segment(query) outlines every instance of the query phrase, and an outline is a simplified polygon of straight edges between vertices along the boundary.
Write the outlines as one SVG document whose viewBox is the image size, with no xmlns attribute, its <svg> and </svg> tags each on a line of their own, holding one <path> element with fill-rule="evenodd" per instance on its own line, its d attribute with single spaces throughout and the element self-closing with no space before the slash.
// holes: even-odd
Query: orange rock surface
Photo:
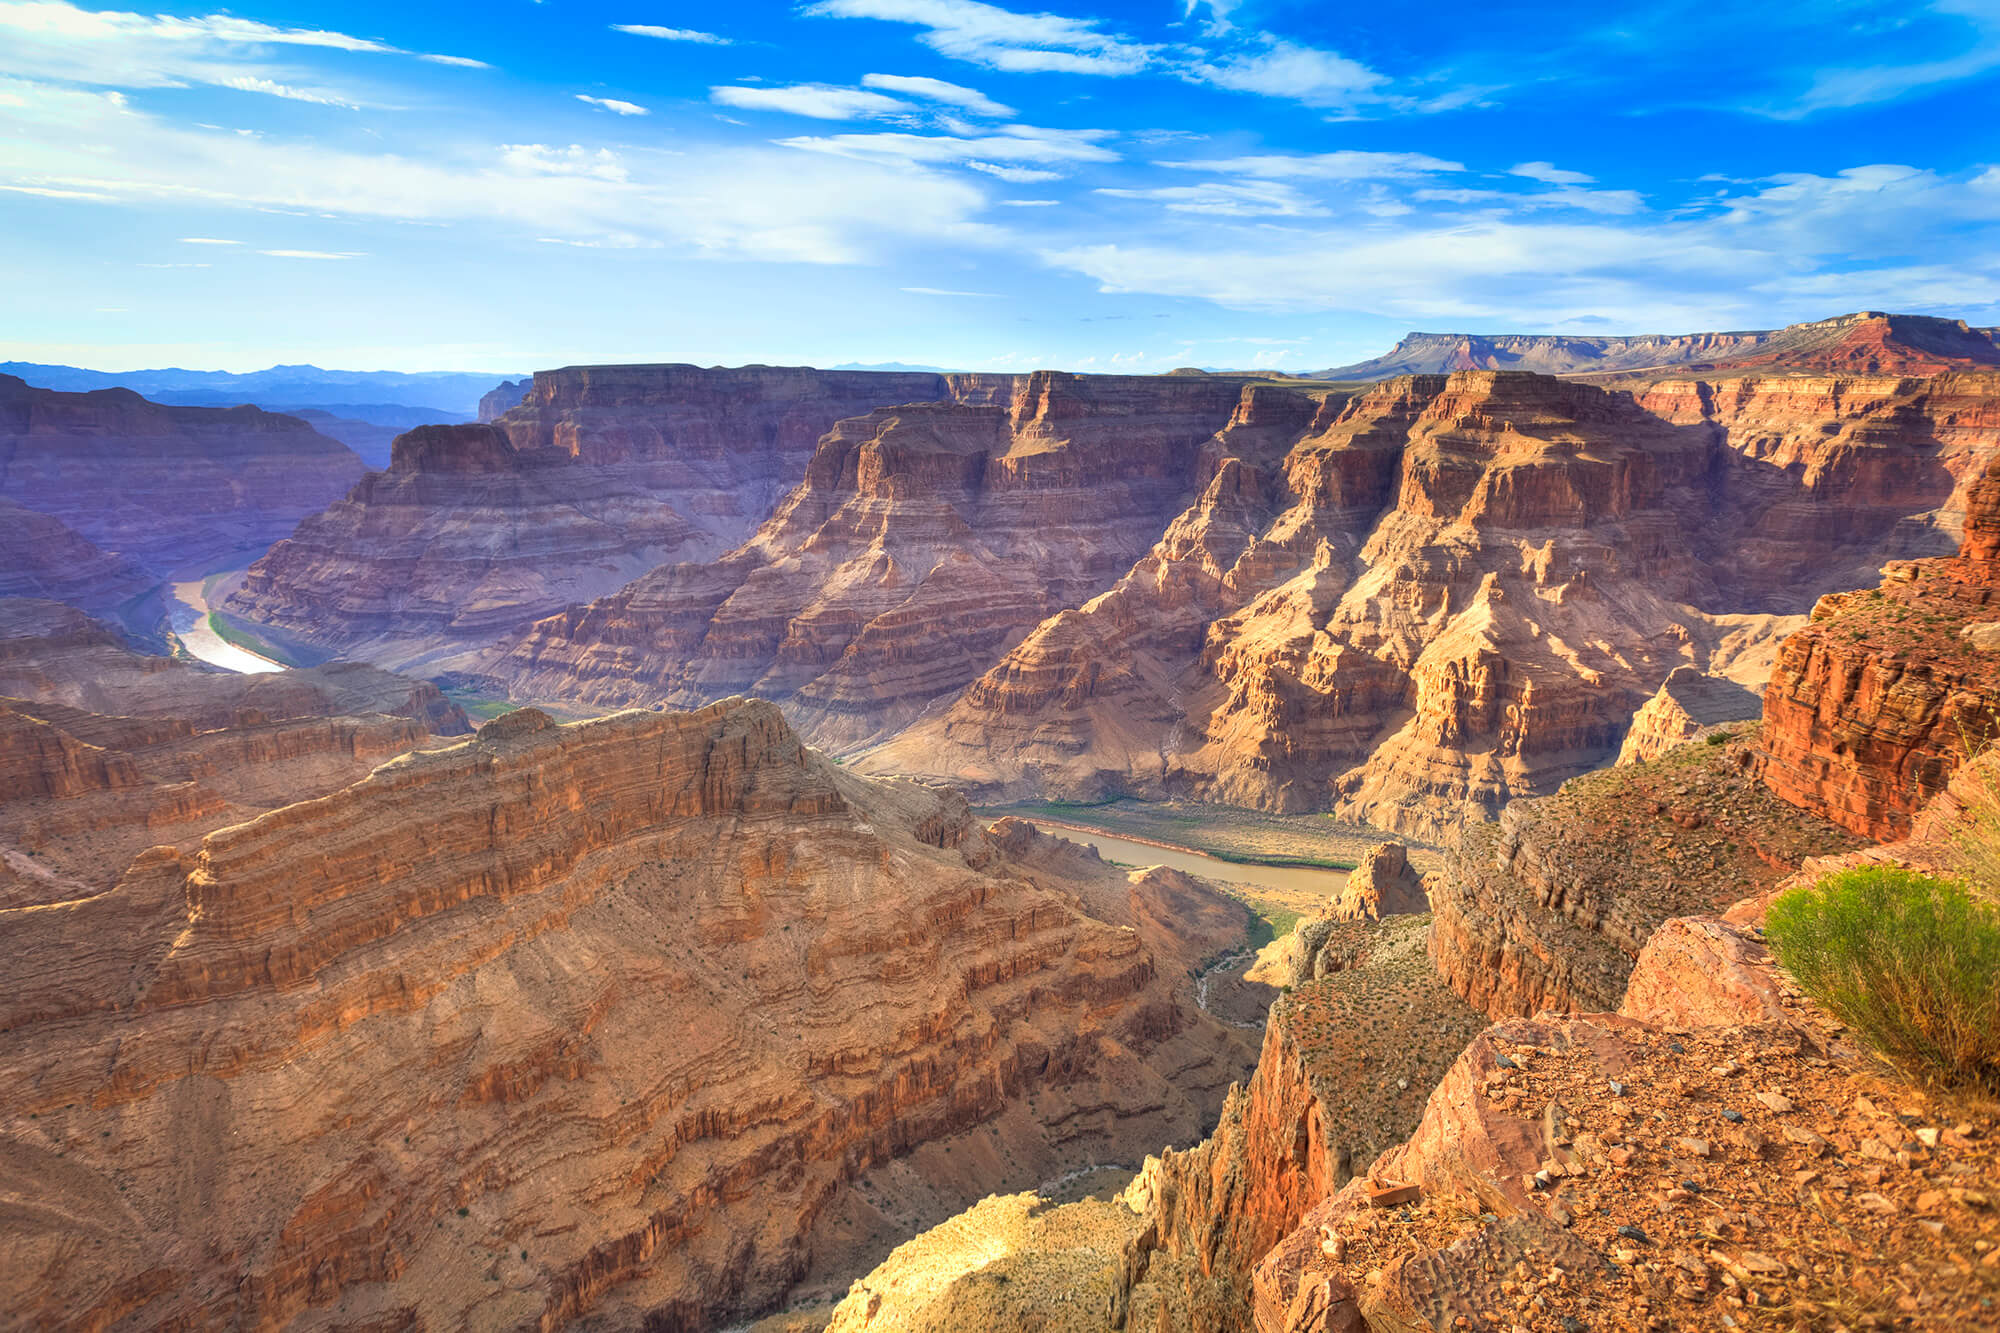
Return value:
<svg viewBox="0 0 2000 1333">
<path fill-rule="evenodd" d="M 1098 869 L 1077 879 L 1001 853 L 954 795 L 854 778 L 806 750 L 770 704 L 735 701 L 686 715 L 633 712 L 561 728 L 531 709 L 503 716 L 457 746 L 395 758 L 352 786 L 211 832 L 194 847 L 146 850 L 108 888 L 49 877 L 37 902 L 0 907 L 0 1077 L 10 1094 L 0 1112 L 0 1307 L 27 1326 L 330 1327 L 706 1327 L 772 1300 L 809 1270 L 853 1271 L 881 1236 L 1078 1164 L 1198 1136 L 1248 1052 L 1188 1000 L 1188 963 L 1242 939 L 1242 908 L 1182 878 Z M 48 787 L 116 788 L 131 772 L 81 741 L 26 754 Z"/>
<path fill-rule="evenodd" d="M 1877 841 L 1906 836 L 1916 811 L 1945 788 L 1957 765 L 2000 732 L 2000 518 L 2000 460 L 1987 468 L 1970 492 L 1963 544 L 1956 558 L 1892 562 L 1878 589 L 1827 596 L 1815 606 L 1810 625 L 1785 641 L 1765 695 L 1762 779 L 1778 796 Z"/>
<path fill-rule="evenodd" d="M 1512 796 L 1542 794 L 1611 756 L 1634 711 L 1681 665 L 1760 685 L 1776 639 L 1818 593 L 1864 577 L 1885 554 L 1946 543 L 1967 475 L 2000 445 L 2000 378 L 1738 380 L 1725 387 L 1675 380 L 1631 394 L 1511 372 L 1396 379 L 1353 394 L 1253 385 L 1200 457 L 1199 494 L 1147 556 L 1101 595 L 1045 621 L 955 700 L 862 761 L 873 771 L 914 771 L 1008 795 L 1168 794 L 1287 810 L 1323 808 L 1437 840 L 1464 817 L 1489 817 Z"/>
</svg>

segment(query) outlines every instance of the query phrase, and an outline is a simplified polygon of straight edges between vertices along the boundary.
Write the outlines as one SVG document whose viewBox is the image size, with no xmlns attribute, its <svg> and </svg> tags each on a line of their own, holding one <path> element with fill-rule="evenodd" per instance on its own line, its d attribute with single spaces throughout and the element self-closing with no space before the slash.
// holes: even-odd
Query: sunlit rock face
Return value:
<svg viewBox="0 0 2000 1333">
<path fill-rule="evenodd" d="M 0 1144 L 10 1165 L 0 1229 L 0 1302 L 23 1323 L 207 1327 L 405 1323 L 436 1327 L 556 1327 L 584 1317 L 620 1327 L 708 1327 L 771 1302 L 815 1263 L 850 1272 L 882 1229 L 932 1221 L 985 1193 L 1199 1136 L 1252 1055 L 1239 1034 L 1199 1014 L 1187 992 L 1195 964 L 1243 939 L 1242 907 L 1181 876 L 1008 859 L 954 795 L 855 778 L 808 752 L 770 703 L 737 701 L 686 714 L 631 712 L 565 727 L 530 709 L 489 722 L 475 738 L 394 759 L 318 798 L 222 819 L 205 838 L 143 850 L 103 882 L 7 855 L 0 912 L 8 942 L 0 1004 Z M 158 755 L 123 729 L 47 704 L 0 711 L 0 759 L 18 803 L 74 807 L 142 784 Z M 876 1217 L 870 1210 L 899 1189 L 938 1212 Z M 888 1182 L 862 1199 L 855 1182 L 872 1172 Z M 269 735 L 247 718 L 230 735 Z"/>
<path fill-rule="evenodd" d="M 1667 381 L 1629 392 L 1517 373 L 1468 372 L 1391 380 L 1359 392 L 1248 387 L 1231 422 L 1204 446 L 1193 499 L 1153 548 L 1104 593 L 1046 620 L 958 696 L 863 762 L 883 770 L 914 771 L 1009 795 L 1174 794 L 1288 810 L 1330 809 L 1432 839 L 1613 758 L 1634 714 L 1678 667 L 1761 689 L 1780 639 L 1823 592 L 1866 580 L 1887 555 L 1950 547 L 1970 475 L 2000 447 L 2000 378 Z"/>
</svg>

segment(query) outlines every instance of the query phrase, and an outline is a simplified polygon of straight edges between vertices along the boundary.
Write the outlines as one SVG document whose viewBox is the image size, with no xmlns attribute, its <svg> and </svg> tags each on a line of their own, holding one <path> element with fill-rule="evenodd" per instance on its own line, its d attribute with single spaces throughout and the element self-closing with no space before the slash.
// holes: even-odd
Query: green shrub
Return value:
<svg viewBox="0 0 2000 1333">
<path fill-rule="evenodd" d="M 1776 956 L 1812 997 L 1898 1064 L 1941 1083 L 1977 1083 L 2000 1091 L 2000 913 L 1959 882 L 1892 867 L 1864 866 L 1836 872 L 1809 888 L 1784 893 L 1770 907 L 1766 932 Z"/>
</svg>

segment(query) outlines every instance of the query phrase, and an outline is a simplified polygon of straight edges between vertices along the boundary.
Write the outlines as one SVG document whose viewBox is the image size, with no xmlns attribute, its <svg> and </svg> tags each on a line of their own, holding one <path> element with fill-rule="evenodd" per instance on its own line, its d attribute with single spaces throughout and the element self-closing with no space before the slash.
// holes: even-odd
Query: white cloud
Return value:
<svg viewBox="0 0 2000 1333">
<path fill-rule="evenodd" d="M 422 61 L 447 66 L 476 69 L 488 69 L 493 68 L 489 63 L 471 58 L 442 54 L 419 54 L 417 58 Z"/>
<path fill-rule="evenodd" d="M 1387 77 L 1356 61 L 1330 51 L 1267 37 L 1263 50 L 1234 52 L 1216 59 L 1198 59 L 1189 66 L 1189 77 L 1229 90 L 1297 101 L 1313 107 L 1344 109 L 1379 98 Z"/>
<path fill-rule="evenodd" d="M 943 289 L 920 286 L 908 286 L 898 289 L 903 292 L 912 294 L 943 297 L 976 298 L 999 298 L 1001 294 L 975 291 Z"/>
<path fill-rule="evenodd" d="M 1309 155 L 1267 154 L 1222 159 L 1167 161 L 1156 164 L 1164 167 L 1270 179 L 1313 179 L 1339 181 L 1390 180 L 1466 170 L 1462 164 L 1419 153 L 1343 150 Z"/>
<path fill-rule="evenodd" d="M 262 255 L 273 257 L 309 260 L 344 260 L 365 257 L 362 252 L 330 252 L 310 250 L 284 249 L 264 249 L 257 252 Z"/>
<path fill-rule="evenodd" d="M 627 101 L 584 94 L 574 94 L 577 100 L 600 107 L 621 116 L 644 116 L 650 114 L 650 110 L 643 106 Z"/>
<path fill-rule="evenodd" d="M 875 119 L 912 110 L 910 104 L 878 93 L 823 84 L 804 84 L 779 87 L 718 86 L 710 89 L 712 101 L 739 109 L 773 111 L 827 120 Z"/>
<path fill-rule="evenodd" d="M 649 246 L 711 259 L 841 264 L 884 262 L 919 244 L 994 245 L 1005 233 L 977 219 L 988 203 L 982 189 L 956 175 L 897 162 L 802 154 L 760 144 L 686 145 L 680 151 L 627 147 L 612 156 L 590 147 L 527 145 L 458 150 L 435 158 L 335 148 L 310 139 L 251 138 L 175 125 L 112 94 L 0 81 L 0 95 L 18 94 L 25 106 L 0 105 L 0 188 L 165 208 L 237 209 L 430 224 L 476 221 L 516 229 L 521 235 L 606 246 Z M 72 150 L 78 142 L 94 145 L 87 157 Z"/>
<path fill-rule="evenodd" d="M 962 108 L 976 115 L 992 117 L 1010 117 L 1016 114 L 1014 109 L 991 99 L 978 90 L 935 78 L 916 76 L 903 76 L 869 73 L 861 81 L 863 86 Z"/>
<path fill-rule="evenodd" d="M 1819 70 L 1812 84 L 1794 104 L 1754 109 L 1778 119 L 1797 119 L 1821 110 L 1846 108 L 1888 101 L 1924 90 L 1984 75 L 2000 67 L 2000 4 L 1992 0 L 1937 0 L 1925 7 L 1932 15 L 1963 21 L 1971 30 L 1969 45 L 1961 53 L 1946 58 L 1893 65 L 1878 65 Z"/>
<path fill-rule="evenodd" d="M 258 76 L 236 75 L 213 79 L 215 85 L 242 91 L 262 93 L 284 99 L 359 110 L 359 104 L 337 94 L 289 85 Z"/>
<path fill-rule="evenodd" d="M 1045 13 L 1025 14 L 975 0 L 818 0 L 802 11 L 809 16 L 870 19 L 914 25 L 926 29 L 919 40 L 945 56 L 1009 72 L 1056 72 L 1126 76 L 1149 65 L 1157 49 L 1099 29 L 1099 20 L 1069 18 Z"/>
<path fill-rule="evenodd" d="M 11 193 L 59 199 L 112 202 L 116 196 L 100 192 L 20 184 L 0 184 L 0 189 Z"/>
<path fill-rule="evenodd" d="M 1022 184 L 1044 182 L 1061 178 L 1064 173 L 1036 168 L 1003 166 L 976 160 L 966 160 L 963 165 L 972 170 L 986 174 L 1011 183 Z"/>
<path fill-rule="evenodd" d="M 1160 202 L 1171 212 L 1241 217 L 1272 216 L 1302 217 L 1323 215 L 1325 210 L 1293 187 L 1282 182 L 1250 181 L 1246 182 L 1205 182 L 1197 185 L 1137 189 L 1111 188 L 1099 189 L 1094 193 L 1113 197 Z"/>
<path fill-rule="evenodd" d="M 632 35 L 662 40 L 696 44 L 719 45 L 733 45 L 733 39 L 702 31 L 644 24 L 610 24 L 612 30 Z"/>
<path fill-rule="evenodd" d="M 1546 161 L 1519 163 L 1509 169 L 1509 174 L 1550 184 L 1563 185 L 1587 185 L 1595 183 L 1595 178 L 1586 174 L 1559 168 Z"/>
<path fill-rule="evenodd" d="M 1017 199 L 999 201 L 1001 206 L 1016 207 L 1058 207 L 1061 201 L 1049 199 Z"/>
<path fill-rule="evenodd" d="M 553 148 L 540 144 L 502 145 L 501 153 L 503 164 L 516 171 L 552 175 L 586 177 L 609 181 L 625 181 L 629 174 L 617 155 L 608 149 L 592 150 L 573 144 L 565 148 Z"/>
<path fill-rule="evenodd" d="M 973 136 L 927 135 L 897 132 L 796 137 L 779 141 L 782 146 L 852 158 L 920 163 L 958 163 L 978 161 L 984 164 L 1087 162 L 1115 161 L 1117 154 L 1102 144 L 1112 133 L 1104 130 L 1054 130 L 1011 124 L 988 134 Z"/>
<path fill-rule="evenodd" d="M 181 237 L 179 243 L 201 245 L 226 246 L 235 246 L 242 245 L 241 241 L 231 239 L 204 237 Z"/>
<path fill-rule="evenodd" d="M 403 55 L 409 53 L 382 41 L 321 29 L 280 27 L 222 14 L 188 18 L 112 10 L 88 11 L 62 0 L 0 0 L 0 74 L 98 87 L 167 88 L 199 84 L 231 88 L 324 105 L 353 107 L 355 99 L 301 83 L 297 71 L 268 63 L 272 47 Z M 459 57 L 424 57 L 449 63 L 469 63 Z"/>
<path fill-rule="evenodd" d="M 2000 257 L 1983 241 L 2000 221 L 2000 170 L 1961 178 L 1879 163 L 1824 176 L 1799 173 L 1776 177 L 1724 199 L 1700 216 L 1649 215 L 1638 200 L 1630 213 L 1580 219 L 1502 213 L 1407 220 L 1391 230 L 1367 219 L 1340 218 L 1321 225 L 1233 227 L 1213 221 L 1183 235 L 1150 235 L 1128 242 L 1062 246 L 1043 253 L 1048 263 L 1095 278 L 1106 291 L 1188 297 L 1257 310 L 1362 310 L 1415 322 L 1503 320 L 1512 327 L 1552 327 L 1615 316 L 1619 326 L 1663 331 L 1738 326 L 1744 313 L 1797 319 L 1866 306 L 1976 308 L 2000 304 Z M 1623 193 L 1563 188 L 1540 195 L 1507 196 L 1509 203 Z M 1881 257 L 1923 254 L 1922 265 Z"/>
</svg>

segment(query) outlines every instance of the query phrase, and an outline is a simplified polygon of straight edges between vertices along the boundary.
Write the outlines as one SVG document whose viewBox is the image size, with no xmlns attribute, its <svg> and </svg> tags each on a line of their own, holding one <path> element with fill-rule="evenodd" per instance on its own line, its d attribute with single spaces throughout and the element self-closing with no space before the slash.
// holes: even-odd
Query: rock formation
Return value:
<svg viewBox="0 0 2000 1333">
<path fill-rule="evenodd" d="M 1760 718 L 1763 705 L 1759 694 L 1735 682 L 1704 674 L 1692 666 L 1681 666 L 1670 673 L 1657 692 L 1635 714 L 1617 757 L 1620 764 L 1645 762 L 1690 739 L 1703 737 L 1731 724 Z"/>
<path fill-rule="evenodd" d="M 667 560 L 711 560 L 743 540 L 801 476 L 819 438 L 837 421 L 886 404 L 934 399 L 946 394 L 945 376 L 756 367 L 711 369 L 671 366 L 575 367 L 536 374 L 532 391 L 487 424 L 422 428 L 399 437 L 390 469 L 369 477 L 257 563 L 225 609 L 316 645 L 386 665 L 461 665 L 479 650 L 568 605 L 611 592 Z"/>
<path fill-rule="evenodd" d="M 1458 834 L 1444 868 L 1430 880 L 1433 923 L 1428 950 L 1442 977 L 1460 995 L 1493 1018 L 1550 1011 L 1615 1009 L 1639 952 L 1665 919 L 1717 910 L 1779 882 L 1809 858 L 1849 851 L 1858 841 L 1834 824 L 1781 802 L 1755 778 L 1755 728 L 1744 726 L 1668 751 L 1650 763 L 1604 770 L 1573 780 L 1552 797 L 1514 801 L 1494 823 L 1469 824 Z"/>
<path fill-rule="evenodd" d="M 872 771 L 918 772 L 1001 795 L 1166 794 L 1285 810 L 1327 809 L 1438 840 L 1464 817 L 1488 817 L 1512 796 L 1541 794 L 1611 757 L 1634 712 L 1680 665 L 1760 685 L 1777 638 L 1817 593 L 1841 586 L 1888 553 L 1927 546 L 1951 523 L 1964 478 L 2000 445 L 2000 378 L 1737 384 L 1728 395 L 1686 382 L 1632 395 L 1532 376 L 1486 372 L 1395 380 L 1356 394 L 1247 385 L 1232 420 L 1202 452 L 1199 496 L 1126 576 L 1087 603 L 1047 619 L 954 701 L 862 761 Z"/>
<path fill-rule="evenodd" d="M 613 595 L 544 622 L 488 670 L 519 697 L 613 705 L 661 701 L 680 705 L 737 692 L 782 699 L 808 735 L 821 744 L 853 747 L 894 731 L 961 689 L 1041 619 L 1090 598 L 1141 555 L 1188 498 L 1202 444 L 1229 419 L 1242 390 L 1237 380 L 1079 376 L 1039 372 L 1022 378 L 951 376 L 956 400 L 888 408 L 841 423 L 820 442 L 802 481 L 751 541 L 716 564 L 666 566 Z"/>
<path fill-rule="evenodd" d="M 191 848 L 210 830 L 295 801 L 324 795 L 364 776 L 376 765 L 438 736 L 470 731 L 464 715 L 432 686 L 355 663 L 244 677 L 132 652 L 105 626 L 54 602 L 0 599 L 0 861 L 0 895 L 11 906 L 67 895 L 80 882 L 107 889 L 135 854 L 162 843 Z"/>
<path fill-rule="evenodd" d="M 104 551 L 53 517 L 0 498 L 0 598 L 48 599 L 74 606 L 95 615 L 119 618 L 135 629 L 149 628 L 163 617 L 165 608 L 156 594 L 160 579 L 131 559 Z"/>
<path fill-rule="evenodd" d="M 123 388 L 69 394 L 31 387 L 13 376 L 0 375 L 0 495 L 56 518 L 102 550 L 132 559 L 158 575 L 241 551 L 262 550 L 354 484 L 364 470 L 354 452 L 296 419 L 251 408 L 164 407 Z"/>
<path fill-rule="evenodd" d="M 477 419 L 481 422 L 492 422 L 522 404 L 532 388 L 532 379 L 519 381 L 505 381 L 481 397 L 478 404 Z"/>
<path fill-rule="evenodd" d="M 489 722 L 472 741 L 392 760 L 352 786 L 211 832 L 195 847 L 145 850 L 108 889 L 48 874 L 33 903 L 0 907 L 0 1080 L 4 1080 L 0 1301 L 24 1325 L 188 1326 L 376 1325 L 705 1328 L 772 1300 L 816 1264 L 853 1264 L 873 1235 L 930 1221 L 912 1197 L 953 1212 L 980 1194 L 1201 1132 L 1239 1064 L 1234 1037 L 1188 1005 L 1182 957 L 1213 953 L 1242 937 L 1242 909 L 1195 886 L 1102 870 L 1079 881 L 1006 859 L 954 795 L 854 778 L 806 750 L 770 704 L 734 701 L 689 714 L 633 712 L 562 728 L 530 709 Z M 122 781 L 108 753 L 71 745 L 36 768 L 57 783 Z"/>
<path fill-rule="evenodd" d="M 2000 460 L 1994 461 L 1971 490 L 1960 551 L 1956 558 L 1891 562 L 1878 589 L 1824 596 L 1814 608 L 1810 625 L 1786 640 L 1764 699 L 1764 781 L 1778 796 L 1877 841 L 1905 836 L 1916 811 L 1945 788 L 1956 766 L 2000 735 Z"/>
<path fill-rule="evenodd" d="M 1402 375 L 1476 370 L 1524 370 L 1548 374 L 1643 373 L 1674 369 L 1702 373 L 1751 368 L 1804 369 L 1866 374 L 1931 374 L 1941 370 L 2000 365 L 1999 329 L 1975 329 L 1957 320 L 1863 312 L 1776 330 L 1625 337 L 1410 333 L 1382 357 L 1314 373 L 1315 377 L 1335 381 L 1370 381 Z"/>
</svg>

